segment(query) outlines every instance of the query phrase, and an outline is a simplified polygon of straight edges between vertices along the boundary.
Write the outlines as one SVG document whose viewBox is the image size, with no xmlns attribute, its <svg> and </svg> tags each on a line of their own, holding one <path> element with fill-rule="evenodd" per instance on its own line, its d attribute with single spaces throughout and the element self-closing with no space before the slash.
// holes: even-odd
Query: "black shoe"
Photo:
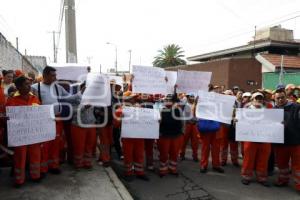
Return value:
<svg viewBox="0 0 300 200">
<path fill-rule="evenodd" d="M 36 179 L 31 179 L 31 182 L 36 183 L 40 183 L 42 180 L 41 176 L 40 178 Z"/>
<path fill-rule="evenodd" d="M 23 185 L 24 184 L 20 184 L 14 183 L 13 187 L 17 189 L 21 188 Z"/>
<path fill-rule="evenodd" d="M 241 183 L 245 185 L 249 185 L 250 184 L 250 180 L 244 179 L 243 180 L 242 178 Z"/>
<path fill-rule="evenodd" d="M 267 181 L 260 181 L 262 182 L 258 182 L 265 187 L 271 187 L 270 183 Z"/>
<path fill-rule="evenodd" d="M 275 182 L 274 185 L 274 186 L 279 187 L 287 187 L 288 185 L 288 183 L 279 182 Z"/>
<path fill-rule="evenodd" d="M 139 179 L 140 179 L 144 181 L 150 181 L 149 177 L 148 177 L 145 175 L 139 175 L 135 176 Z"/>
<path fill-rule="evenodd" d="M 228 164 L 226 162 L 222 162 L 221 165 L 222 166 L 226 166 Z"/>
<path fill-rule="evenodd" d="M 196 157 L 194 157 L 193 160 L 195 162 L 199 162 L 199 159 Z"/>
<path fill-rule="evenodd" d="M 90 171 L 93 170 L 93 166 L 91 165 L 89 166 L 84 166 L 83 168 Z"/>
<path fill-rule="evenodd" d="M 273 176 L 274 174 L 274 172 L 273 171 L 269 171 L 268 174 L 268 176 Z"/>
<path fill-rule="evenodd" d="M 234 166 L 238 168 L 240 167 L 239 163 L 233 163 L 233 167 Z"/>
<path fill-rule="evenodd" d="M 166 176 L 166 174 L 161 174 L 160 172 L 159 177 L 162 178 Z"/>
<path fill-rule="evenodd" d="M 185 156 L 180 156 L 181 160 L 185 160 L 186 159 Z"/>
<path fill-rule="evenodd" d="M 40 173 L 40 179 L 45 179 L 47 175 L 47 173 Z"/>
<path fill-rule="evenodd" d="M 207 168 L 201 168 L 200 171 L 202 173 L 207 173 Z"/>
<path fill-rule="evenodd" d="M 107 168 L 111 166 L 110 163 L 111 162 L 103 162 L 103 165 L 101 165 L 105 168 Z"/>
<path fill-rule="evenodd" d="M 219 167 L 215 167 L 214 166 L 213 171 L 215 171 L 219 173 L 224 173 L 225 172 L 223 168 Z"/>
<path fill-rule="evenodd" d="M 177 172 L 171 172 L 168 174 L 178 177 L 179 175 L 179 173 Z"/>
<path fill-rule="evenodd" d="M 132 176 L 124 176 L 123 179 L 127 182 L 132 182 L 135 178 L 135 177 L 131 175 Z"/>
<path fill-rule="evenodd" d="M 52 174 L 57 175 L 61 174 L 61 170 L 57 168 L 55 169 L 51 169 L 48 171 Z"/>
</svg>

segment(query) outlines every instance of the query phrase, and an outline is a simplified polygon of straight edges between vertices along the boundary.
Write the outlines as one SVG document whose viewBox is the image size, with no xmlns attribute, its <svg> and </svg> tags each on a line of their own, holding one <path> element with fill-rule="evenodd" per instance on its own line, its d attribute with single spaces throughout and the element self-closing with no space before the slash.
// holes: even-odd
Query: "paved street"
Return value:
<svg viewBox="0 0 300 200">
<path fill-rule="evenodd" d="M 278 188 L 273 186 L 270 188 L 266 188 L 256 183 L 252 183 L 248 186 L 245 186 L 240 183 L 240 175 L 239 177 L 240 170 L 229 163 L 225 168 L 225 174 L 220 174 L 210 171 L 206 174 L 201 174 L 199 171 L 199 164 L 192 161 L 190 150 L 187 155 L 187 160 L 180 162 L 179 167 L 181 173 L 178 178 L 170 175 L 163 178 L 160 178 L 157 173 L 149 172 L 150 182 L 146 182 L 139 180 L 135 180 L 129 183 L 121 179 L 135 199 L 140 200 L 199 200 L 211 200 L 215 199 L 220 200 L 300 200 L 300 195 L 292 187 L 282 188 Z M 115 171 L 120 175 L 122 170 L 121 162 L 117 161 L 114 164 Z M 272 183 L 275 179 L 274 175 L 271 179 Z"/>
<path fill-rule="evenodd" d="M 124 191 L 118 182 L 110 172 L 110 168 L 105 169 L 95 164 L 94 170 L 85 170 L 77 171 L 67 165 L 63 165 L 63 173 L 60 175 L 49 175 L 39 184 L 28 181 L 26 183 L 22 188 L 16 189 L 12 187 L 12 180 L 9 176 L 9 170 L 7 169 L 3 170 L 0 177 L 0 199 L 3 200 L 119 200 L 130 199 L 126 194 L 126 190 Z"/>
</svg>

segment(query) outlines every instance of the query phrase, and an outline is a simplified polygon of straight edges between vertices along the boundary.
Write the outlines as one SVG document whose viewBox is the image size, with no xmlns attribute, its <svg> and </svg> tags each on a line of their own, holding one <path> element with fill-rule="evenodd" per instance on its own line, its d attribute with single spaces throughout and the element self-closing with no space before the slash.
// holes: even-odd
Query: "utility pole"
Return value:
<svg viewBox="0 0 300 200">
<path fill-rule="evenodd" d="M 76 34 L 76 24 L 75 5 L 75 0 L 66 0 L 64 1 L 65 17 L 65 27 L 66 47 L 66 62 L 69 63 L 77 63 L 77 53 Z"/>
<path fill-rule="evenodd" d="M 100 63 L 100 73 L 102 73 L 102 65 Z"/>
<path fill-rule="evenodd" d="M 87 58 L 88 64 L 91 64 L 91 59 L 94 57 L 88 56 Z"/>
<path fill-rule="evenodd" d="M 129 54 L 129 72 L 130 74 L 131 66 L 131 60 L 132 50 L 128 50 Z"/>
<path fill-rule="evenodd" d="M 56 35 L 54 35 L 60 33 L 58 32 L 52 31 L 50 32 L 50 31 L 46 33 L 51 33 L 52 34 L 53 42 L 53 62 L 56 63 L 57 63 L 57 57 L 58 47 L 56 45 Z"/>
<path fill-rule="evenodd" d="M 19 52 L 19 39 L 20 38 L 16 37 L 16 48 Z"/>
<path fill-rule="evenodd" d="M 54 63 L 57 63 L 57 52 L 56 43 L 55 36 L 56 32 L 54 31 L 52 32 L 53 36 L 53 59 Z"/>
<path fill-rule="evenodd" d="M 118 74 L 117 72 L 118 68 L 117 70 L 118 60 L 118 54 L 117 45 L 113 43 L 109 42 L 105 43 L 111 45 L 115 47 L 115 70 L 116 76 Z"/>
</svg>

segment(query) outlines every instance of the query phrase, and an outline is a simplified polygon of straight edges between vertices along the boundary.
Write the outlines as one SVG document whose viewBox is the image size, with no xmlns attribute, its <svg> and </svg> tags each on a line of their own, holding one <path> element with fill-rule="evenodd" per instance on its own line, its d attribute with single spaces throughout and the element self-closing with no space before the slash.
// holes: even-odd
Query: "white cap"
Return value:
<svg viewBox="0 0 300 200">
<path fill-rule="evenodd" d="M 251 93 L 250 92 L 247 92 L 243 93 L 242 97 L 251 97 Z"/>
<path fill-rule="evenodd" d="M 264 97 L 264 95 L 263 94 L 259 92 L 254 92 L 256 93 L 252 94 L 251 99 L 253 99 L 257 97 L 257 96 L 261 96 Z"/>
</svg>

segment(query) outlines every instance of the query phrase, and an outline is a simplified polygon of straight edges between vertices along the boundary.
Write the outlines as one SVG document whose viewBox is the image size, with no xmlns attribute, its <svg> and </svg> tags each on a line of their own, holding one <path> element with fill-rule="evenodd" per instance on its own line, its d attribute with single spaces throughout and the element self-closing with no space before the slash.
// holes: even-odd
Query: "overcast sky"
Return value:
<svg viewBox="0 0 300 200">
<path fill-rule="evenodd" d="M 286 20 L 300 15 L 300 0 L 184 0 L 75 0 L 76 6 L 78 60 L 82 63 L 87 63 L 89 57 L 94 70 L 98 70 L 100 63 L 104 69 L 114 67 L 115 55 L 114 47 L 105 43 L 110 42 L 116 44 L 118 48 L 118 68 L 124 70 L 128 69 L 129 55 L 128 50 L 132 49 L 132 64 L 151 65 L 153 58 L 159 49 L 168 44 L 173 43 L 180 45 L 185 51 L 186 57 L 245 44 L 253 38 L 255 25 L 260 28 L 282 22 L 283 27 L 294 30 L 294 38 L 300 38 L 300 17 L 286 21 Z M 60 7 L 61 0 L 0 0 L 0 32 L 15 45 L 15 38 L 19 36 L 19 46 L 22 54 L 27 49 L 27 54 L 44 56 L 53 61 L 53 45 L 52 36 L 49 31 L 58 31 Z M 59 49 L 59 62 L 65 62 L 64 32 L 62 32 Z"/>
</svg>

